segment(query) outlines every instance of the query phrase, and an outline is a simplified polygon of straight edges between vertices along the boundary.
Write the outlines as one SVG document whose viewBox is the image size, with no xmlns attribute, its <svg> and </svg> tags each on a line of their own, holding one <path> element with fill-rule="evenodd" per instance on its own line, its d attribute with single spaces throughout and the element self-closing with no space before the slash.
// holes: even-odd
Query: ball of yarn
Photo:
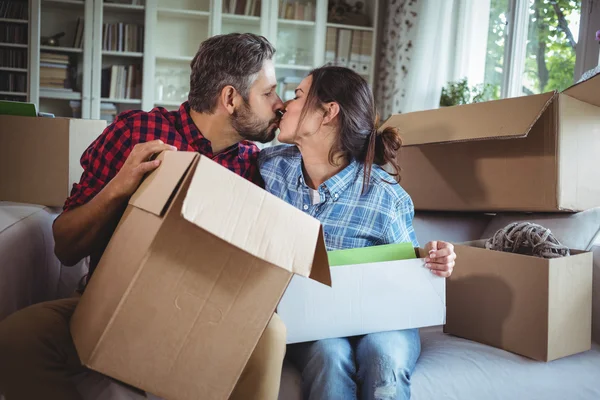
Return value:
<svg viewBox="0 0 600 400">
<path fill-rule="evenodd" d="M 485 248 L 492 250 L 516 253 L 544 258 L 556 258 L 570 255 L 569 249 L 558 241 L 552 234 L 550 230 L 540 225 L 529 222 L 516 222 L 510 224 L 504 228 L 499 230 L 489 239 L 485 242 Z"/>
</svg>

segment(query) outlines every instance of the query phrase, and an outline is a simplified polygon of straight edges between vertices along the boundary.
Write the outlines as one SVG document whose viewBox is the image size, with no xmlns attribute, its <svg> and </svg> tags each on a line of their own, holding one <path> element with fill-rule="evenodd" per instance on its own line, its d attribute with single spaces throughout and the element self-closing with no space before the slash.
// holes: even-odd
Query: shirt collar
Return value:
<svg viewBox="0 0 600 400">
<path fill-rule="evenodd" d="M 336 201 L 341 195 L 350 185 L 356 181 L 358 173 L 361 167 L 357 161 L 353 160 L 350 164 L 341 171 L 323 183 L 323 185 Z M 297 181 L 296 179 L 296 187 L 304 186 L 308 187 L 305 182 L 302 169 L 302 159 L 300 154 L 298 151 L 298 160 L 296 170 Z"/>
<path fill-rule="evenodd" d="M 204 137 L 195 124 L 191 116 L 189 102 L 185 101 L 181 105 L 178 111 L 181 123 L 181 131 L 184 137 L 189 144 L 193 144 L 199 152 L 213 159 L 212 143 L 208 139 Z M 238 154 L 238 157 L 244 157 L 239 150 L 239 142 L 222 151 L 220 154 L 234 153 Z"/>
<path fill-rule="evenodd" d="M 357 174 L 360 168 L 360 164 L 354 160 L 349 163 L 350 164 L 337 174 L 325 181 L 324 184 L 327 188 L 334 200 L 337 200 L 346 189 L 357 180 Z"/>
</svg>

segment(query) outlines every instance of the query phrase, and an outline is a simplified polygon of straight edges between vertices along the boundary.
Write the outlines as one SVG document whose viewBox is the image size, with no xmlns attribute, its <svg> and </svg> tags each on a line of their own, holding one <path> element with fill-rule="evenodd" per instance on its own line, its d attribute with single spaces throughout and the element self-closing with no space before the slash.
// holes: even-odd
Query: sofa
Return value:
<svg viewBox="0 0 600 400">
<path fill-rule="evenodd" d="M 441 327 L 429 327 L 421 329 L 422 352 L 412 378 L 412 399 L 600 399 L 600 208 L 574 214 L 561 213 L 545 214 L 495 214 L 416 212 L 414 226 L 421 245 L 430 240 L 444 240 L 457 243 L 489 237 L 497 230 L 514 221 L 525 220 L 535 222 L 549 228 L 560 241 L 571 248 L 592 251 L 594 255 L 593 301 L 592 350 L 547 363 L 535 361 L 489 346 L 444 334 Z M 68 296 L 86 271 L 88 265 L 83 261 L 74 267 L 65 267 L 54 257 L 51 224 L 60 211 L 39 206 L 0 202 L 0 320 L 16 310 L 37 302 Z M 143 397 L 118 383 L 95 373 L 75 378 L 79 389 L 85 399 L 139 399 Z M 300 373 L 285 360 L 281 381 L 280 400 L 296 400 L 302 398 Z"/>
</svg>

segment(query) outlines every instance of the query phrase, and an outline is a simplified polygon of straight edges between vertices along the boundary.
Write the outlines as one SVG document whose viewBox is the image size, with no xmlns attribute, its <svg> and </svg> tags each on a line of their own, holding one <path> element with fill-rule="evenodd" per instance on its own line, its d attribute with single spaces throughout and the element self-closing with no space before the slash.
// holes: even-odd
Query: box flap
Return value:
<svg viewBox="0 0 600 400">
<path fill-rule="evenodd" d="M 199 160 L 183 204 L 182 213 L 185 219 L 225 241 L 263 260 L 297 274 L 314 279 L 329 286 L 331 281 L 320 222 L 266 191 L 206 157 L 201 156 Z"/>
<path fill-rule="evenodd" d="M 554 91 L 542 94 L 443 108 L 432 110 L 393 115 L 382 125 L 381 129 L 390 126 L 398 128 L 401 134 L 404 146 L 495 139 L 505 139 L 526 137 L 533 125 L 557 95 Z"/>
<path fill-rule="evenodd" d="M 599 74 L 587 80 L 574 85 L 561 92 L 569 96 L 590 104 L 600 107 L 600 74 Z"/>
<path fill-rule="evenodd" d="M 179 184 L 185 173 L 198 154 L 194 152 L 186 152 L 166 151 L 158 154 L 157 159 L 161 160 L 161 165 L 146 177 L 138 189 L 130 199 L 129 204 L 159 216 L 161 216 L 173 193 Z"/>
</svg>

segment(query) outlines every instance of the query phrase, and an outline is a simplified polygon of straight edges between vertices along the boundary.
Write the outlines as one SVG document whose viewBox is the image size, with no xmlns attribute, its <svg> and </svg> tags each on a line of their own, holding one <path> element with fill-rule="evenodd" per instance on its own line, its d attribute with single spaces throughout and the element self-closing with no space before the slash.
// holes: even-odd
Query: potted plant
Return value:
<svg viewBox="0 0 600 400">
<path fill-rule="evenodd" d="M 463 78 L 458 81 L 448 83 L 442 90 L 440 101 L 440 107 L 446 107 L 464 104 L 474 103 L 492 100 L 499 98 L 496 86 L 489 84 L 481 84 L 470 87 L 466 78 Z"/>
</svg>

